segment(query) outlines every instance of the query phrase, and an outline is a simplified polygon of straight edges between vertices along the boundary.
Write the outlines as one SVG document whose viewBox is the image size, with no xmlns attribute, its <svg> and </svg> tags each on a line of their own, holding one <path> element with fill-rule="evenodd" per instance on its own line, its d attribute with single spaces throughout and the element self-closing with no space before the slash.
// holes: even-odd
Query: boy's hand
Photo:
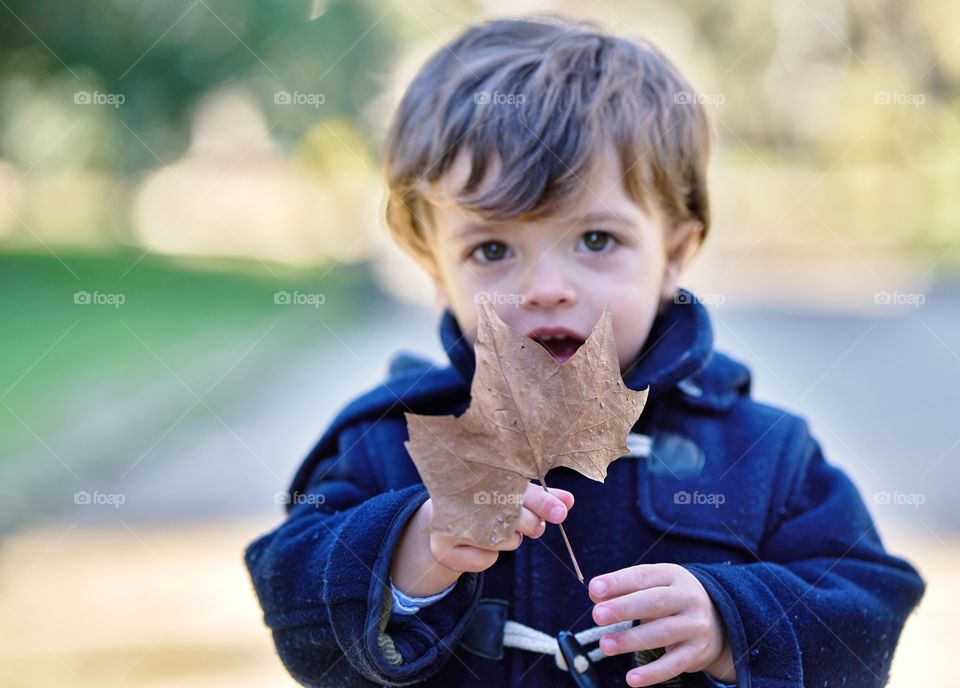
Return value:
<svg viewBox="0 0 960 688">
<path fill-rule="evenodd" d="M 666 647 L 666 654 L 653 662 L 633 669 L 625 675 L 629 686 L 648 686 L 662 682 L 685 672 L 705 671 L 720 681 L 736 682 L 736 674 L 729 644 L 721 618 L 709 595 L 695 576 L 680 565 L 662 563 L 633 566 L 595 577 L 589 583 L 589 594 L 594 603 L 593 618 L 598 625 L 607 625 L 628 620 L 641 620 L 641 624 L 619 632 L 606 634 L 600 638 L 600 649 L 607 655 Z"/>
<path fill-rule="evenodd" d="M 444 535 L 426 534 L 423 529 L 432 519 L 432 499 L 427 499 L 410 520 L 397 545 L 391 569 L 391 575 L 394 585 L 408 596 L 423 597 L 438 593 L 450 585 L 464 572 L 479 572 L 490 568 L 497 560 L 500 552 L 514 550 L 520 545 L 524 536 L 539 538 L 545 531 L 545 521 L 556 524 L 562 523 L 574 502 L 574 496 L 568 491 L 552 488 L 546 491 L 540 485 L 530 482 L 525 488 L 521 513 L 513 537 L 500 543 L 493 548 L 482 547 L 468 541 Z"/>
</svg>

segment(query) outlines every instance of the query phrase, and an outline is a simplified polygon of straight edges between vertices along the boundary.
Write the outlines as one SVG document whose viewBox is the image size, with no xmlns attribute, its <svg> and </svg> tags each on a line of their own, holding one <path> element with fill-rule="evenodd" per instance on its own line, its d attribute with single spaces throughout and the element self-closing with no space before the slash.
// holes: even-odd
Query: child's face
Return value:
<svg viewBox="0 0 960 688">
<path fill-rule="evenodd" d="M 661 303 L 673 299 L 680 271 L 700 225 L 694 219 L 669 229 L 659 210 L 649 214 L 633 203 L 625 193 L 615 155 L 611 151 L 590 175 L 583 178 L 583 192 L 563 214 L 526 222 L 488 223 L 454 201 L 448 190 L 460 188 L 469 168 L 464 155 L 429 195 L 434 231 L 432 238 L 436 267 L 435 281 L 439 306 L 450 306 L 471 346 L 476 340 L 476 299 L 485 293 L 501 319 L 518 332 L 535 338 L 540 328 L 564 328 L 571 338 L 541 342 L 560 364 L 569 358 L 589 334 L 609 302 L 621 371 L 635 359 L 647 338 Z"/>
</svg>

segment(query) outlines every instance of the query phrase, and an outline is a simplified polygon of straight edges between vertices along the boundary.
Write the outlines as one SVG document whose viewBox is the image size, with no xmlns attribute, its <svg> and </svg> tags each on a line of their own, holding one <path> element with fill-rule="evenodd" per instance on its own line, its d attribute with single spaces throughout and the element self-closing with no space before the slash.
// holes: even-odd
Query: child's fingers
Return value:
<svg viewBox="0 0 960 688">
<path fill-rule="evenodd" d="M 517 549 L 522 542 L 523 534 L 518 531 L 514 531 L 511 537 L 498 543 L 491 548 L 490 549 L 497 551 L 509 551 Z"/>
<path fill-rule="evenodd" d="M 533 538 L 539 538 L 545 531 L 545 521 L 526 507 L 523 507 L 519 518 L 517 524 L 516 530 L 526 536 Z"/>
<path fill-rule="evenodd" d="M 520 516 L 517 523 L 517 527 L 510 539 L 500 542 L 492 548 L 498 551 L 516 550 L 522 542 L 524 535 L 533 538 L 539 538 L 545 530 L 546 525 L 543 519 L 539 517 L 528 509 L 522 507 Z"/>
<path fill-rule="evenodd" d="M 601 575 L 590 580 L 588 589 L 589 595 L 594 602 L 616 597 L 639 590 L 654 587 L 671 585 L 676 579 L 674 564 L 640 564 Z"/>
<path fill-rule="evenodd" d="M 598 625 L 606 625 L 629 620 L 649 620 L 661 618 L 675 613 L 683 609 L 683 600 L 669 587 L 656 587 L 634 592 L 612 599 L 606 600 L 594 606 L 592 617 Z"/>
<path fill-rule="evenodd" d="M 664 682 L 685 672 L 689 667 L 695 656 L 695 651 L 689 643 L 682 643 L 668 650 L 664 655 L 655 661 L 645 665 L 631 669 L 626 675 L 627 685 L 632 686 L 651 686 Z"/>
<path fill-rule="evenodd" d="M 555 524 L 561 523 L 566 517 L 568 509 L 564 502 L 552 493 L 544 490 L 541 486 L 530 483 L 525 488 L 523 506 L 531 511 L 540 518 Z"/>
<path fill-rule="evenodd" d="M 627 652 L 631 652 L 661 648 L 678 643 L 689 636 L 689 627 L 683 616 L 673 615 L 637 625 L 619 632 L 609 633 L 602 636 L 599 643 L 600 648 L 605 655 L 610 656 Z"/>
<path fill-rule="evenodd" d="M 557 488 L 548 488 L 549 492 L 560 499 L 564 504 L 568 510 L 572 508 L 575 500 L 573 494 L 569 491 Z"/>
</svg>

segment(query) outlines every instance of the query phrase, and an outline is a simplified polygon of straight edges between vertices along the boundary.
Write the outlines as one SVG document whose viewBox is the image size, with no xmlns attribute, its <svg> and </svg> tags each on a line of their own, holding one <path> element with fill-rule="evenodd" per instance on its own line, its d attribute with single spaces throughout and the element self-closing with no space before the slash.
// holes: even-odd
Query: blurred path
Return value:
<svg viewBox="0 0 960 688">
<path fill-rule="evenodd" d="M 0 560 L 0 684 L 6 688 L 108 688 L 131 685 L 146 688 L 200 687 L 207 688 L 278 688 L 297 685 L 285 672 L 274 650 L 241 561 L 241 548 L 258 525 L 247 521 L 176 529 L 112 526 L 101 529 L 79 526 L 66 530 L 40 530 L 5 541 Z"/>
</svg>

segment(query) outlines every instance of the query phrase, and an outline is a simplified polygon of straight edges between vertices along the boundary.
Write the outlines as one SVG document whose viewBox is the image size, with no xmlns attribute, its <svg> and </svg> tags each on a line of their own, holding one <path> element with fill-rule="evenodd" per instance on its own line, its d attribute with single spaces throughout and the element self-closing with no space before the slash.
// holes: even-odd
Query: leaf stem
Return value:
<svg viewBox="0 0 960 688">
<path fill-rule="evenodd" d="M 562 524 L 558 524 L 559 529 L 575 571 L 577 577 L 580 582 L 585 583 L 584 578 L 576 558 L 572 549 L 572 547 Z M 548 491 L 544 477 L 540 475 L 539 480 L 545 492 Z"/>
</svg>

